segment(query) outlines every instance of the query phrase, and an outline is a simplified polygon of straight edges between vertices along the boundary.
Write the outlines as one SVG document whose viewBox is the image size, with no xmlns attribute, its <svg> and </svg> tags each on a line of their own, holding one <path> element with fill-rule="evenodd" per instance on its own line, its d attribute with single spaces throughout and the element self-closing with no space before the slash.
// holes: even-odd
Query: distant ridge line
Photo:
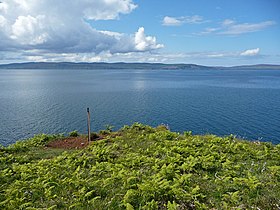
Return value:
<svg viewBox="0 0 280 210">
<path fill-rule="evenodd" d="M 115 62 L 116 63 L 96 62 L 91 63 L 83 62 L 27 62 L 25 63 L 20 63 L 0 64 L 0 69 L 93 69 L 91 70 L 98 69 L 157 69 L 180 70 L 188 70 L 186 69 L 193 70 L 202 70 L 221 69 L 219 70 L 234 69 L 255 70 L 259 69 L 264 70 L 280 70 L 280 65 L 266 64 L 248 65 L 234 66 L 230 67 L 216 66 L 208 66 L 193 64 L 185 64 L 181 63 L 177 64 L 152 63 L 141 63 L 133 62 L 135 63 Z"/>
</svg>

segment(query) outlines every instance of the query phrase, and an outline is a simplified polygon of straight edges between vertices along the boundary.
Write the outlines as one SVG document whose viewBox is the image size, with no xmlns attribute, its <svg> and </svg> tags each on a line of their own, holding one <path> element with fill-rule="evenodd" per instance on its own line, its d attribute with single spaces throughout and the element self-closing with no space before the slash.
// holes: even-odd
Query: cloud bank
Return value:
<svg viewBox="0 0 280 210">
<path fill-rule="evenodd" d="M 163 47 L 163 45 L 157 43 L 155 37 L 151 36 L 146 36 L 142 27 L 134 34 L 123 34 L 110 31 L 99 31 L 92 26 L 96 20 L 110 20 L 120 18 L 120 15 L 131 13 L 138 6 L 130 0 L 78 0 L 80 1 L 72 0 L 65 1 L 59 0 L 2 0 L 0 4 L 0 53 L 4 53 L 21 52 L 22 55 L 30 54 L 30 59 L 40 58 L 40 54 L 47 54 L 51 57 L 52 54 L 60 54 L 71 55 L 77 53 L 82 53 L 89 57 L 90 54 L 97 56 L 100 54 L 108 54 L 152 51 Z M 92 20 L 92 24 L 88 23 Z"/>
</svg>

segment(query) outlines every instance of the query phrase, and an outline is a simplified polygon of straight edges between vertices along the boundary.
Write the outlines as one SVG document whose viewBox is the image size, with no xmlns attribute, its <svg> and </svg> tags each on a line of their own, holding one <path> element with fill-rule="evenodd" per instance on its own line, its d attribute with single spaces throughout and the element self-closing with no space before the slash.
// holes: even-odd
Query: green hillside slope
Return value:
<svg viewBox="0 0 280 210">
<path fill-rule="evenodd" d="M 93 142 L 90 146 L 79 150 L 66 150 L 43 147 L 49 142 L 62 137 L 41 135 L 0 149 L 0 209 L 157 209 L 279 209 L 280 203 L 280 145 L 273 145 L 269 143 L 242 141 L 230 136 L 221 138 L 213 135 L 196 136 L 188 132 L 181 134 L 168 131 L 162 126 L 155 128 L 136 123 L 130 127 L 126 126 L 119 131 L 109 134 L 105 139 Z"/>
</svg>

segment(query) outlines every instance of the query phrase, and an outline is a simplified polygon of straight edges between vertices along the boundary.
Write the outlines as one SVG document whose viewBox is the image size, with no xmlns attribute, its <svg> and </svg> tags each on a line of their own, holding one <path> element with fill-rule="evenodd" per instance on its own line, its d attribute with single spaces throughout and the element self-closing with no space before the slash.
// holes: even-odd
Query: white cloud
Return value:
<svg viewBox="0 0 280 210">
<path fill-rule="evenodd" d="M 131 2 L 131 0 L 96 0 L 94 1 L 79 1 L 79 3 L 85 4 L 85 8 L 86 8 L 83 12 L 85 16 L 85 18 L 95 20 L 109 20 L 118 18 L 118 17 L 120 13 L 124 14 L 128 14 L 129 13 L 137 7 L 136 5 Z"/>
<path fill-rule="evenodd" d="M 162 48 L 164 46 L 161 44 L 157 44 L 156 41 L 156 37 L 146 36 L 144 32 L 144 28 L 142 27 L 141 26 L 135 34 L 135 46 L 136 50 L 142 51 L 146 51 L 149 50 Z"/>
<path fill-rule="evenodd" d="M 112 36 L 116 38 L 118 37 L 122 37 L 124 34 L 116 32 L 108 31 L 99 31 L 99 32 L 104 34 L 107 35 Z"/>
<path fill-rule="evenodd" d="M 218 27 L 212 28 L 207 28 L 203 31 L 195 34 L 200 35 L 216 34 L 229 35 L 240 35 L 242 34 L 255 32 L 259 31 L 264 30 L 264 29 L 276 24 L 276 22 L 274 21 L 265 21 L 257 23 L 238 23 L 235 21 L 230 19 L 226 19 L 220 23 Z"/>
<path fill-rule="evenodd" d="M 199 33 L 195 33 L 195 34 L 200 35 L 205 35 L 213 33 L 220 30 L 220 28 L 206 28 L 205 30 Z"/>
<path fill-rule="evenodd" d="M 244 51 L 239 54 L 242 56 L 255 56 L 259 54 L 260 50 L 259 48 L 254 48 L 256 49 L 249 49 Z"/>
<path fill-rule="evenodd" d="M 177 26 L 182 24 L 182 21 L 177 19 L 174 17 L 165 16 L 163 20 L 163 25 L 168 26 Z"/>
<path fill-rule="evenodd" d="M 195 15 L 193 16 L 184 17 L 183 19 L 185 23 L 194 24 L 198 24 L 203 23 L 208 21 L 204 21 L 202 16 L 196 15 Z"/>
<path fill-rule="evenodd" d="M 17 41 L 21 44 L 25 44 L 32 45 L 41 44 L 47 41 L 48 37 L 48 36 L 47 32 L 44 32 L 43 27 L 43 19 L 46 17 L 42 16 L 33 17 L 29 15 L 27 16 L 20 16 L 16 19 L 15 23 L 11 26 L 12 32 L 10 36 L 12 39 Z"/>
<path fill-rule="evenodd" d="M 19 62 L 30 61 L 45 62 L 43 61 L 58 62 L 64 61 L 73 62 L 140 62 L 152 62 L 175 63 L 195 63 L 203 65 L 234 65 L 246 62 L 249 64 L 255 63 L 259 63 L 265 55 L 261 56 L 257 54 L 259 56 L 250 56 L 240 55 L 249 50 L 233 51 L 201 51 L 197 52 L 175 53 L 162 53 L 155 51 L 137 51 L 117 53 L 106 52 L 102 52 L 98 54 L 88 53 L 56 53 L 48 52 L 44 54 L 40 54 L 40 51 L 36 50 L 30 50 L 28 51 L 22 51 L 20 57 L 15 53 L 7 54 L 0 51 L 0 60 L 2 60 L 2 63 L 10 63 L 15 61 Z M 246 54 L 250 54 L 250 51 L 246 53 Z"/>
<path fill-rule="evenodd" d="M 222 23 L 223 26 L 227 26 L 231 25 L 235 23 L 236 22 L 230 19 L 225 19 Z"/>
<path fill-rule="evenodd" d="M 178 26 L 184 24 L 198 24 L 206 22 L 208 22 L 203 19 L 203 17 L 198 15 L 193 15 L 195 16 L 190 16 L 174 17 L 166 16 L 163 18 L 162 25 L 167 26 Z"/>
<path fill-rule="evenodd" d="M 233 22 L 229 24 L 225 25 L 226 27 L 223 31 L 219 32 L 222 34 L 233 35 L 237 35 L 246 33 L 255 32 L 262 30 L 268 27 L 277 24 L 273 21 L 263 21 L 265 22 L 255 23 L 248 23 L 236 24 Z"/>
<path fill-rule="evenodd" d="M 127 14 L 133 11 L 137 6 L 132 0 L 68 0 L 67 2 L 54 0 L 1 0 L 0 5 L 0 52 L 8 53 L 21 52 L 36 52 L 31 59 L 41 59 L 40 55 L 61 54 L 67 54 L 71 55 L 77 53 L 86 54 L 87 58 L 92 57 L 96 60 L 99 54 L 106 53 L 110 54 L 143 51 L 149 51 L 158 49 L 164 46 L 156 43 L 156 38 L 152 36 L 145 36 L 142 26 L 135 34 L 127 34 L 106 30 L 99 31 L 93 27 L 95 20 L 105 20 L 118 19 L 121 14 Z"/>
<path fill-rule="evenodd" d="M 7 24 L 7 20 L 6 19 L 4 16 L 0 15 L 0 27 L 2 28 Z M 1 4 L 0 3 L 0 5 L 1 5 Z"/>
<path fill-rule="evenodd" d="M 0 12 L 3 13 L 7 13 L 8 7 L 7 3 L 3 2 L 1 3 L 0 4 Z"/>
</svg>

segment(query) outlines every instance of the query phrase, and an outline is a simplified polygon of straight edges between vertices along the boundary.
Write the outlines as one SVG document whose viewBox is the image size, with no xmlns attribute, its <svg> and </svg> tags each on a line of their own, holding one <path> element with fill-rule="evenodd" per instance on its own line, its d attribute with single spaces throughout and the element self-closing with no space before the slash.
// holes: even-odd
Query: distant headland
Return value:
<svg viewBox="0 0 280 210">
<path fill-rule="evenodd" d="M 155 69 L 178 70 L 209 70 L 213 69 L 222 70 L 242 70 L 240 69 L 247 70 L 280 70 L 280 65 L 265 64 L 249 65 L 244 65 L 228 67 L 220 66 L 207 66 L 192 64 L 175 64 L 153 63 L 132 63 L 118 62 L 114 63 L 98 62 L 89 63 L 85 62 L 77 62 L 79 63 L 73 62 L 28 62 L 26 63 L 20 63 L 0 64 L 0 69 L 93 69 L 91 70 L 98 69 L 152 69 L 157 70 Z"/>
</svg>

